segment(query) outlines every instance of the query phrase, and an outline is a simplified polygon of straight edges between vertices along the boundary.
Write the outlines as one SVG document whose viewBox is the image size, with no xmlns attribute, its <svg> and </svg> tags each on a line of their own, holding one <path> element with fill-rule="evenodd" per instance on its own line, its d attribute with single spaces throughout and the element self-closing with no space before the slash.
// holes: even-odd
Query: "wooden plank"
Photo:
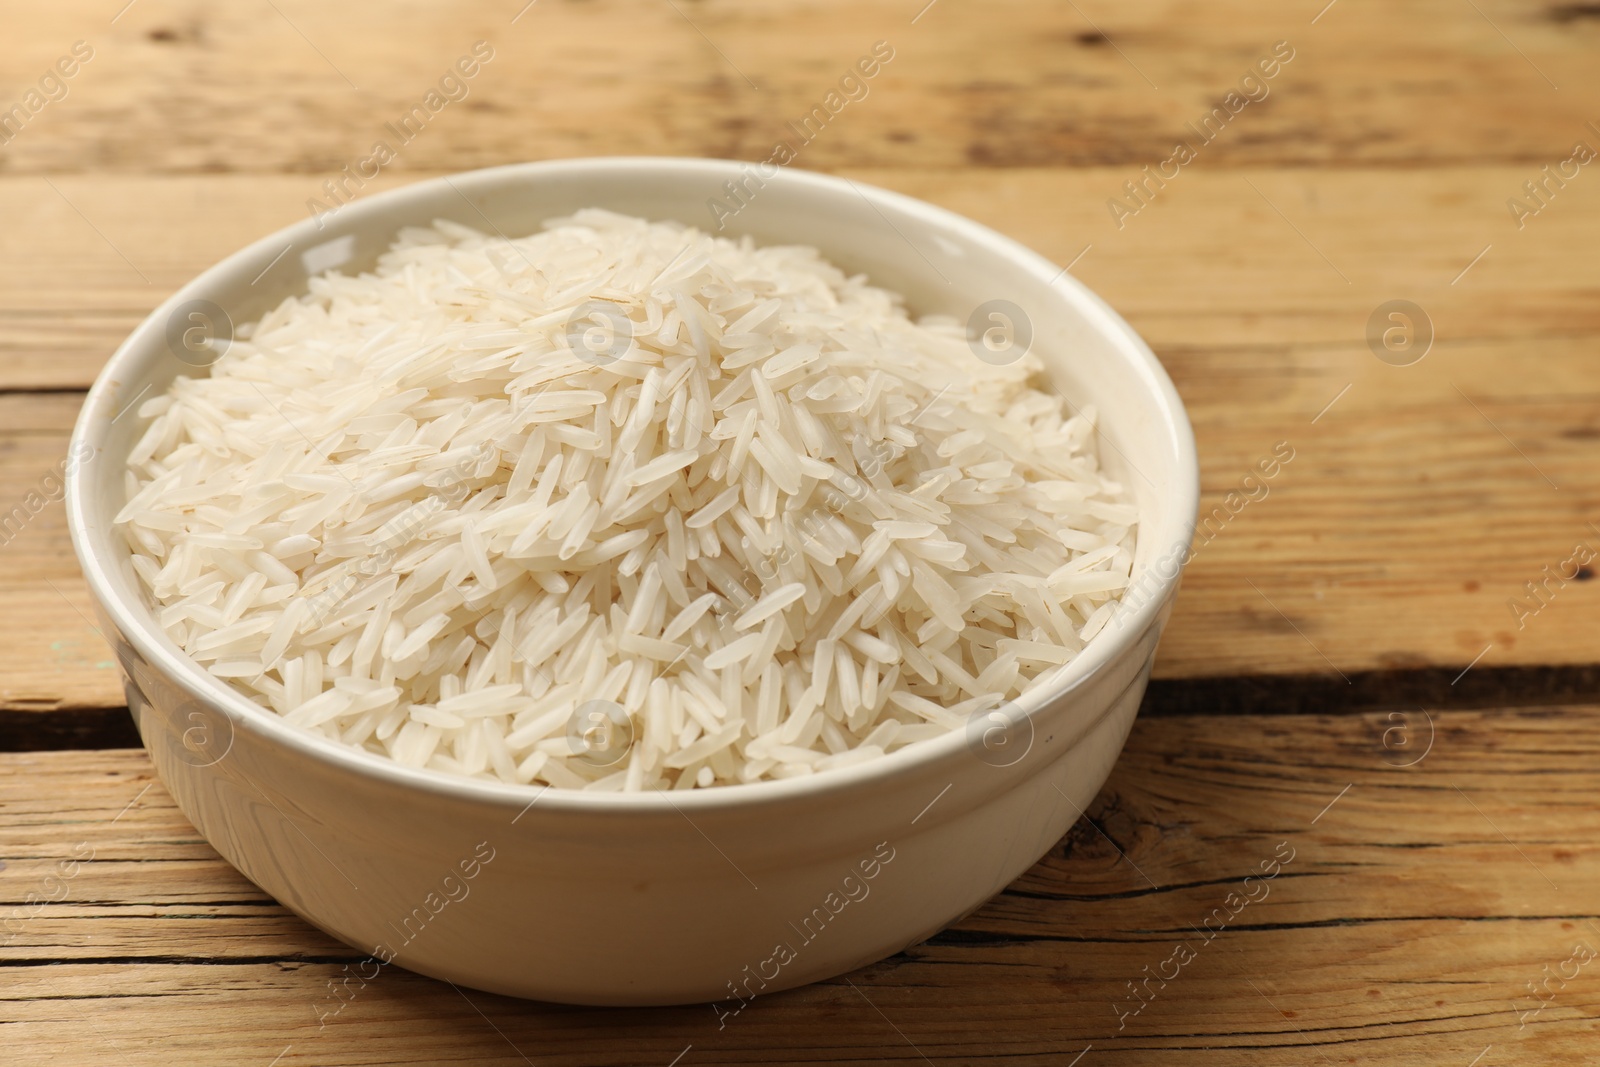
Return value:
<svg viewBox="0 0 1600 1067">
<path fill-rule="evenodd" d="M 1600 547 L 1600 532 L 1589 526 L 1600 492 L 1589 446 L 1600 431 L 1600 366 L 1597 361 L 1600 201 L 1579 187 L 1518 234 L 1495 199 L 1521 172 L 1507 168 L 1468 168 L 1415 176 L 1393 172 L 1193 174 L 1119 233 L 1094 203 L 1120 171 L 860 173 L 952 207 L 1018 235 L 1062 262 L 1093 244 L 1075 270 L 1148 336 L 1172 372 L 1197 424 L 1208 524 L 1157 665 L 1158 678 L 1326 673 L 1419 668 L 1505 667 L 1590 662 L 1596 584 L 1557 583 L 1536 615 L 1517 614 L 1508 603 L 1565 561 L 1580 541 Z M 212 260 L 294 217 L 304 178 L 219 176 L 181 179 L 59 179 L 59 194 L 34 178 L 0 179 L 0 204 L 18 225 L 0 231 L 0 382 L 13 389 L 80 389 L 146 308 Z M 120 688 L 96 635 L 56 506 L 0 551 L 0 708 L 105 707 L 121 703 Z M 16 503 L 62 455 L 78 399 L 69 393 L 0 396 L 0 500 Z M 1432 353 L 1412 367 L 1392 367 L 1372 356 L 1363 337 L 1373 308 L 1398 295 L 1426 306 L 1438 333 Z M 1262 497 L 1228 513 L 1229 495 L 1280 441 L 1296 455 Z M 1248 177 L 1316 243 L 1313 249 L 1247 183 Z M 1391 222 L 1397 203 L 1411 212 L 1400 240 Z M 1485 244 L 1494 246 L 1458 283 L 1449 283 Z M 1345 286 L 1318 249 L 1353 279 Z M 146 286 L 118 249 L 152 279 Z"/>
<path fill-rule="evenodd" d="M 113 707 L 124 703 L 118 669 L 110 647 L 102 637 L 70 543 L 58 476 L 65 460 L 70 429 L 82 399 L 78 393 L 48 394 L 0 394 L 0 519 L 0 604 L 8 614 L 0 629 L 0 709 L 47 712 L 74 707 Z M 0 725 L 0 744 L 7 748 L 5 728 Z"/>
<path fill-rule="evenodd" d="M 1420 302 L 1435 325 L 1435 350 L 1416 370 L 1467 357 L 1492 364 L 1504 347 L 1600 334 L 1600 262 L 1591 253 L 1600 236 L 1600 182 L 1575 181 L 1519 231 L 1504 204 L 1538 168 L 1473 166 L 1435 170 L 1237 171 L 1195 164 L 1118 229 L 1105 205 L 1137 172 L 1126 168 L 924 171 L 846 170 L 848 176 L 918 196 L 976 218 L 1065 264 L 1129 318 L 1167 362 L 1192 405 L 1277 405 L 1310 418 L 1359 370 L 1405 400 L 1413 374 L 1393 374 L 1370 354 L 1365 338 L 1368 321 L 1379 304 L 1398 297 Z M 96 177 L 0 177 L 0 372 L 0 388 L 84 388 L 127 332 L 173 290 L 233 251 L 307 215 L 305 201 L 319 193 L 320 176 Z M 1563 389 L 1569 369 L 1541 358 L 1526 372 L 1506 375 Z M 370 183 L 369 192 L 407 183 L 409 176 Z"/>
<path fill-rule="evenodd" d="M 13 918 L 0 947 L 0 1019 L 17 1062 L 39 1062 L 62 1051 L 138 1064 L 188 1060 L 330 1064 L 470 1062 L 562 1064 L 708 1063 L 921 1062 L 1063 1064 L 1090 1047 L 1082 1064 L 1446 1063 L 1536 1063 L 1585 1063 L 1600 1002 L 1600 977 L 1572 959 L 1600 950 L 1600 817 L 1591 800 L 1600 783 L 1600 707 L 1548 711 L 1414 712 L 1409 716 L 1201 718 L 1141 722 L 1092 812 L 1026 876 L 969 919 L 915 949 L 836 981 L 760 999 L 721 1027 L 710 1007 L 606 1012 L 600 1039 L 593 1011 L 531 1004 L 452 988 L 396 970 L 378 976 L 319 1028 L 330 980 L 359 958 L 267 900 L 196 838 L 138 752 L 0 755 L 0 914 Z M 1568 980 L 1550 979 L 1542 1009 L 1528 990 L 1564 970 Z M 32 907 L 29 892 L 56 898 Z"/>
<path fill-rule="evenodd" d="M 895 57 L 800 150 L 807 166 L 986 167 L 1155 163 L 1283 40 L 1295 56 L 1202 152 L 1207 164 L 1386 165 L 1499 160 L 1552 164 L 1597 114 L 1588 66 L 1597 39 L 1593 10 L 1586 5 L 1487 0 L 1477 9 L 1448 0 L 1407 4 L 1273 5 L 1247 0 L 1119 5 L 1103 0 L 1072 6 L 1016 0 L 980 5 L 906 3 L 901 0 L 789 0 L 752 7 L 725 0 L 677 5 L 638 0 L 538 5 L 490 0 L 382 9 L 294 0 L 223 12 L 201 11 L 178 0 L 145 0 L 110 23 L 104 4 L 71 0 L 14 16 L 6 48 L 14 84 L 38 78 L 80 38 L 95 50 L 61 100 L 42 109 L 5 150 L 5 168 L 23 173 L 225 171 L 326 173 L 368 153 L 385 120 L 398 120 L 479 39 L 493 42 L 495 57 L 468 83 L 469 95 L 441 109 L 392 166 L 400 170 L 461 169 L 524 159 L 629 153 L 767 158 L 791 122 L 808 113 L 882 39 Z"/>
</svg>

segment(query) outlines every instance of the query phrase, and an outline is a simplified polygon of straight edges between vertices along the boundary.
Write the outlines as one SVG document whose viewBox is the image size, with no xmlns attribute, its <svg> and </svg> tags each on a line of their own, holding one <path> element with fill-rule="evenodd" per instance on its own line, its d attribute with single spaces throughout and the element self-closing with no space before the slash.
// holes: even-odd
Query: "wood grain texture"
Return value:
<svg viewBox="0 0 1600 1067">
<path fill-rule="evenodd" d="M 1357 671 L 1425 668 L 1503 667 L 1592 662 L 1597 583 L 1558 584 L 1534 616 L 1510 608 L 1581 542 L 1600 548 L 1600 478 L 1592 458 L 1600 430 L 1600 258 L 1600 186 L 1572 186 L 1519 233 L 1499 202 L 1524 172 L 1515 168 L 1457 168 L 1414 174 L 1386 171 L 1189 173 L 1118 231 L 1100 205 L 1124 172 L 1115 169 L 851 173 L 973 215 L 1064 263 L 1090 245 L 1074 272 L 1125 313 L 1162 356 L 1190 410 L 1200 443 L 1206 524 L 1157 665 L 1158 678 L 1320 673 L 1336 686 Z M 19 222 L 0 232 L 0 388 L 0 512 L 11 508 L 64 453 L 79 394 L 123 335 L 167 293 L 220 257 L 296 217 L 310 180 L 294 175 L 136 178 L 0 178 L 0 211 Z M 122 703 L 120 687 L 94 632 L 58 506 L 50 508 L 0 554 L 0 708 L 105 707 Z M 1396 296 L 1420 302 L 1437 333 L 1431 352 L 1413 367 L 1388 366 L 1371 354 L 1365 336 L 1373 309 Z M 1296 457 L 1245 505 L 1228 496 L 1281 441 Z M 1491 250 L 1452 285 L 1485 244 Z"/>
<path fill-rule="evenodd" d="M 1600 971 L 1590 962 L 1568 981 L 1575 949 L 1600 950 L 1599 708 L 1466 711 L 1508 691 L 1551 702 L 1593 691 L 1597 582 L 1560 582 L 1520 621 L 1507 604 L 1583 543 L 1600 548 L 1600 300 L 1600 178 L 1587 166 L 1519 228 L 1506 204 L 1581 139 L 1600 147 L 1600 7 L 1554 0 L 1070 3 L 871 0 L 461 0 L 447 5 L 63 1 L 6 15 L 0 116 L 81 39 L 95 54 L 14 137 L 0 132 L 0 518 L 38 501 L 0 540 L 0 1060 L 8 1064 L 589 1064 L 910 1063 L 1157 1067 L 1361 1063 L 1470 1067 L 1591 1063 L 1600 1044 Z M 1092 813 L 1018 882 L 969 919 L 912 950 L 844 978 L 758 1001 L 722 1028 L 710 1007 L 621 1012 L 536 1005 L 448 987 L 390 967 L 335 1016 L 329 984 L 362 955 L 303 924 L 223 863 L 186 823 L 138 751 L 7 752 L 112 736 L 123 694 L 82 585 L 50 479 L 85 389 L 122 338 L 178 285 L 246 243 L 303 217 L 326 179 L 356 161 L 480 38 L 495 56 L 365 190 L 522 159 L 642 153 L 766 159 L 780 137 L 800 147 L 796 164 L 898 189 L 984 221 L 1073 269 L 1147 337 L 1176 380 L 1200 437 L 1205 514 L 1213 514 L 1156 663 L 1156 700 L 1172 717 L 1142 720 Z M 1295 50 L 1281 73 L 1137 213 L 1115 220 L 1108 202 L 1159 160 L 1281 39 Z M 1386 366 L 1368 348 L 1369 318 L 1396 297 L 1420 303 L 1438 336 L 1416 366 Z M 879 39 L 895 57 L 804 146 L 791 129 Z M 1295 857 L 1212 941 L 1196 928 L 1280 848 Z M 1281 441 L 1295 452 L 1266 495 L 1228 513 L 1229 492 Z M 1206 715 L 1218 709 L 1380 707 L 1374 714 Z M 1175 979 L 1141 984 L 1183 944 L 1195 954 Z M 1455 711 L 1387 713 L 1443 699 Z"/>
<path fill-rule="evenodd" d="M 989 167 L 1154 163 L 1282 39 L 1295 57 L 1206 153 L 1215 164 L 1409 165 L 1507 160 L 1549 163 L 1598 116 L 1589 67 L 1600 33 L 1592 6 L 1544 0 L 1425 1 L 1400 5 L 1299 0 L 1291 4 L 1217 0 L 1198 6 L 1174 0 L 1145 4 L 938 3 L 923 12 L 923 0 L 791 0 L 750 6 L 727 0 L 542 0 L 474 0 L 453 4 L 339 5 L 296 0 L 218 9 L 183 0 L 143 0 L 111 21 L 118 5 L 69 0 L 14 17 L 6 50 L 17 96 L 79 38 L 95 50 L 62 99 L 42 110 L 0 156 L 0 169 L 16 172 L 329 172 L 367 151 L 383 125 L 417 101 L 477 39 L 492 42 L 496 56 L 470 83 L 470 95 L 440 111 L 394 166 L 406 170 L 464 169 L 526 159 L 604 154 L 681 154 L 762 159 L 879 39 L 889 43 L 895 58 L 803 151 L 806 166 Z"/>
<path fill-rule="evenodd" d="M 0 755 L 0 914 L 12 918 L 0 940 L 0 1017 L 14 1061 L 165 1063 L 426 1063 L 649 1064 L 841 1062 L 1064 1064 L 1092 1045 L 1082 1064 L 1467 1064 L 1488 1046 L 1482 1064 L 1587 1063 L 1596 1039 L 1600 973 L 1591 962 L 1567 982 L 1551 981 L 1542 1011 L 1527 989 L 1571 959 L 1575 946 L 1600 949 L 1600 817 L 1591 801 L 1600 784 L 1600 708 L 1561 711 L 1415 712 L 1405 721 L 1384 716 L 1197 718 L 1141 723 L 1092 812 L 1031 871 L 972 917 L 917 948 L 838 980 L 758 1000 L 722 1028 L 710 1007 L 617 1011 L 551 1007 L 459 990 L 394 969 L 378 976 L 319 1029 L 328 981 L 361 956 L 291 917 L 216 857 L 185 822 L 139 752 Z M 1233 893 L 1257 895 L 1208 940 L 1204 923 Z M 1264 883 L 1242 881 L 1276 855 L 1279 875 Z M 1194 955 L 1181 968 L 1161 967 L 1182 944 Z M 1143 986 L 1146 966 L 1170 979 Z M 27 893 L 56 898 L 32 907 Z"/>
</svg>

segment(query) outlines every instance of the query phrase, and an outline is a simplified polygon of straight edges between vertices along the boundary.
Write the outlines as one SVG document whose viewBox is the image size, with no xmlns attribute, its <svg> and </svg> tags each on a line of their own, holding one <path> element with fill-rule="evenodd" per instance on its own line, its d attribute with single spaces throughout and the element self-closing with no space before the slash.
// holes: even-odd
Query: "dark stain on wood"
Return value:
<svg viewBox="0 0 1600 1067">
<path fill-rule="evenodd" d="M 1548 9 L 1547 16 L 1549 20 L 1558 24 L 1570 24 L 1583 21 L 1600 20 L 1600 3 L 1571 3 L 1558 5 Z"/>
</svg>

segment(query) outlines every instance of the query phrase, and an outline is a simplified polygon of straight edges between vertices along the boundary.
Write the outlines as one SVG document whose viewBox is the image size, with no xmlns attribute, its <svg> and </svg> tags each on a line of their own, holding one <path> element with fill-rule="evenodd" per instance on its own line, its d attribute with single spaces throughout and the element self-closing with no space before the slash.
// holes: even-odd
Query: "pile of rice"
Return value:
<svg viewBox="0 0 1600 1067">
<path fill-rule="evenodd" d="M 847 276 L 806 247 L 755 247 L 683 227 L 588 209 L 513 242 L 445 222 L 404 230 L 372 274 L 322 276 L 240 334 L 206 377 L 182 378 L 138 410 L 151 424 L 128 458 L 128 502 L 117 518 L 165 632 L 204 667 L 297 726 L 416 767 L 515 782 L 604 790 L 682 789 L 805 775 L 866 760 L 961 727 L 1073 657 L 1107 622 L 1128 582 L 1136 514 L 1123 487 L 1099 470 L 1093 417 L 1032 386 L 1041 366 L 1032 354 L 998 368 L 974 356 L 962 324 L 945 318 L 911 322 L 897 296 Z M 632 743 L 602 766 L 568 726 L 597 700 L 624 708 Z"/>
</svg>

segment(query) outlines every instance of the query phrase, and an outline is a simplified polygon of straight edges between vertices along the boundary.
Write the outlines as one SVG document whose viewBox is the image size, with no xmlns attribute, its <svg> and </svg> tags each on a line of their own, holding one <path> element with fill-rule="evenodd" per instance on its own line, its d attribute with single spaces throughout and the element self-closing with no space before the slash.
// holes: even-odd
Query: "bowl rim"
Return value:
<svg viewBox="0 0 1600 1067">
<path fill-rule="evenodd" d="M 107 561 L 94 548 L 89 530 L 96 522 L 108 527 L 111 516 L 98 514 L 76 464 L 69 464 L 66 480 L 67 518 L 72 541 L 90 591 L 123 640 L 192 698 L 225 715 L 234 731 L 244 729 L 319 764 L 436 795 L 526 811 L 533 807 L 566 813 L 633 815 L 663 811 L 707 813 L 814 798 L 857 789 L 956 760 L 966 743 L 965 730 L 957 729 L 871 760 L 800 777 L 678 791 L 599 792 L 467 777 L 440 770 L 416 767 L 300 729 L 209 673 L 171 641 L 144 604 L 118 595 Z M 1028 690 L 1013 703 L 1028 717 L 1124 658 L 1158 618 L 1175 591 L 1189 554 L 1184 550 L 1170 577 L 1155 568 L 1157 560 L 1191 544 L 1199 500 L 1198 457 L 1191 424 L 1175 386 L 1148 345 L 1106 302 L 1067 271 L 1013 239 L 964 216 L 913 197 L 843 177 L 784 167 L 783 182 L 818 192 L 858 194 L 882 215 L 887 210 L 988 249 L 1042 281 L 1055 297 L 1071 304 L 1093 331 L 1111 341 L 1119 357 L 1128 361 L 1155 401 L 1163 419 L 1152 431 L 1168 438 L 1177 462 L 1173 484 L 1165 488 L 1174 503 L 1164 530 L 1151 529 L 1157 551 L 1145 566 L 1157 581 L 1115 630 L 1107 625 L 1046 687 Z M 757 165 L 745 161 L 691 157 L 612 156 L 515 163 L 426 179 L 350 201 L 340 207 L 341 223 L 376 222 L 451 189 L 464 198 L 474 189 L 489 190 L 548 177 L 627 171 L 646 179 L 651 172 L 702 173 L 711 189 Z M 164 320 L 179 304 L 213 290 L 215 281 L 286 245 L 322 244 L 321 219 L 307 218 L 269 234 L 213 264 L 164 300 L 130 333 L 101 370 L 88 393 L 72 433 L 68 454 L 102 456 L 120 380 L 136 380 L 142 375 L 125 373 L 149 362 Z M 393 231 L 413 221 L 395 218 Z"/>
</svg>

